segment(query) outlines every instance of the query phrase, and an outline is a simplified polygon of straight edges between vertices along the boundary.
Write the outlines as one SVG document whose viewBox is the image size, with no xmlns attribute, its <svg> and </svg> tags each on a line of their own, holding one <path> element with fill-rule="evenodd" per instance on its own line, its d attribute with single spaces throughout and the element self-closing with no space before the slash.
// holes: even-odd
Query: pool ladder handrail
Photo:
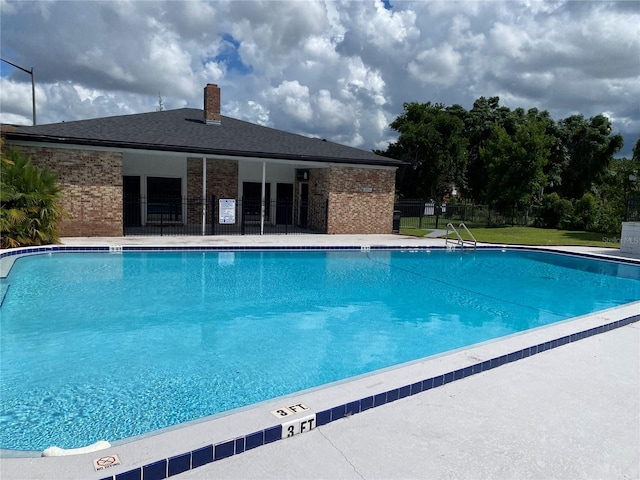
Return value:
<svg viewBox="0 0 640 480">
<path fill-rule="evenodd" d="M 474 236 L 463 222 L 461 222 L 456 230 L 452 223 L 448 223 L 447 226 L 445 240 L 445 245 L 448 246 L 449 242 L 454 243 L 462 249 L 464 249 L 465 243 L 472 244 L 475 251 L 477 246 L 477 242 Z M 463 230 L 464 229 L 471 238 L 471 240 L 464 240 L 457 229 Z M 449 239 L 449 228 L 456 234 L 457 240 Z"/>
</svg>

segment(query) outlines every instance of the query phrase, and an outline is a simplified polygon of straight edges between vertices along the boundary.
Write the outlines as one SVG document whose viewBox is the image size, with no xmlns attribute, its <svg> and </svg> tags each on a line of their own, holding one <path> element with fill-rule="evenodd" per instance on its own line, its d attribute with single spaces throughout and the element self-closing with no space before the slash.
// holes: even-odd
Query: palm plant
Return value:
<svg viewBox="0 0 640 480">
<path fill-rule="evenodd" d="M 65 214 L 61 205 L 62 191 L 57 182 L 57 177 L 55 173 L 45 168 L 39 168 L 31 164 L 29 157 L 16 150 L 10 149 L 6 155 L 2 155 L 0 163 L 0 244 L 2 248 L 10 248 L 22 246 L 57 243 L 59 239 L 58 230 L 58 224 Z"/>
</svg>

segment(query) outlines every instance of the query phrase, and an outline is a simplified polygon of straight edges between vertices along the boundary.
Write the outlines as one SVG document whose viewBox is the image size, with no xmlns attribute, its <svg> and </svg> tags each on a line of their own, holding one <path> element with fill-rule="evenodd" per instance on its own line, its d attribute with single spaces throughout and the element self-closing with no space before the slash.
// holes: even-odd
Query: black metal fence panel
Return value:
<svg viewBox="0 0 640 480">
<path fill-rule="evenodd" d="M 419 200 L 402 200 L 395 203 L 394 210 L 400 214 L 400 229 L 445 229 L 448 223 L 458 224 L 464 222 L 467 226 L 476 228 L 502 226 L 530 226 L 534 224 L 535 218 L 535 209 L 523 210 L 514 208 L 502 209 L 492 208 L 484 205 L 462 204 L 437 204 L 431 201 Z"/>
<path fill-rule="evenodd" d="M 627 202 L 625 214 L 625 221 L 630 222 L 640 221 L 640 196 L 631 196 Z"/>
<path fill-rule="evenodd" d="M 320 205 L 309 202 L 274 201 L 266 202 L 264 208 L 264 224 L 262 220 L 262 205 L 260 200 L 250 199 L 217 199 L 213 197 L 204 201 L 200 198 L 160 197 L 143 197 L 132 196 L 124 198 L 123 211 L 124 235 L 129 236 L 139 235 L 143 236 L 214 235 L 238 235 L 327 233 L 326 203 Z"/>
</svg>

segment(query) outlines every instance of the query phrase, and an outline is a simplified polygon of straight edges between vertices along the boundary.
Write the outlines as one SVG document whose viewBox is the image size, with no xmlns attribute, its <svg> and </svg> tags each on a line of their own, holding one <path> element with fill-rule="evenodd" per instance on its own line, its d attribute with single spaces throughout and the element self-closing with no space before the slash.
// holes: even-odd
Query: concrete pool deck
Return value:
<svg viewBox="0 0 640 480">
<path fill-rule="evenodd" d="M 180 479 L 247 478 L 640 478 L 640 323 L 636 322 L 527 357 L 327 424 L 310 431 L 220 460 L 172 477 Z M 107 450 L 73 457 L 0 459 L 0 479 L 44 478 L 121 478 L 121 473 L 210 444 L 216 444 L 279 422 L 269 412 L 282 406 L 303 403 L 315 412 L 370 394 L 384 391 L 481 361 L 621 319 L 640 314 L 640 303 L 635 303 L 440 356 L 436 356 L 370 375 L 270 401 L 245 409 L 114 446 Z M 443 240 L 397 236 L 315 236 L 223 237 L 130 237 L 118 239 L 63 239 L 63 245 L 217 245 L 300 246 L 305 245 L 419 247 L 445 245 Z M 123 464 L 95 473 L 92 461 L 107 454 L 117 454 Z M 619 250 L 564 247 L 554 249 L 618 257 Z"/>
</svg>

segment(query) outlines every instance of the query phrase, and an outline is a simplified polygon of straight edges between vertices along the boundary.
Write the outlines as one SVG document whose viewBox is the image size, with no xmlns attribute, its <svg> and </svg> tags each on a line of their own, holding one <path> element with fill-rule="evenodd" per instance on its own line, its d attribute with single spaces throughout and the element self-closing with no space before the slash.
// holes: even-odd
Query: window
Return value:
<svg viewBox="0 0 640 480">
<path fill-rule="evenodd" d="M 260 182 L 243 182 L 243 209 L 245 220 L 259 220 L 261 211 L 262 185 Z M 270 202 L 270 183 L 266 183 L 265 186 L 265 220 L 269 220 Z"/>
<path fill-rule="evenodd" d="M 182 193 L 181 195 L 182 182 L 181 178 L 147 177 L 147 222 L 182 222 Z"/>
</svg>

